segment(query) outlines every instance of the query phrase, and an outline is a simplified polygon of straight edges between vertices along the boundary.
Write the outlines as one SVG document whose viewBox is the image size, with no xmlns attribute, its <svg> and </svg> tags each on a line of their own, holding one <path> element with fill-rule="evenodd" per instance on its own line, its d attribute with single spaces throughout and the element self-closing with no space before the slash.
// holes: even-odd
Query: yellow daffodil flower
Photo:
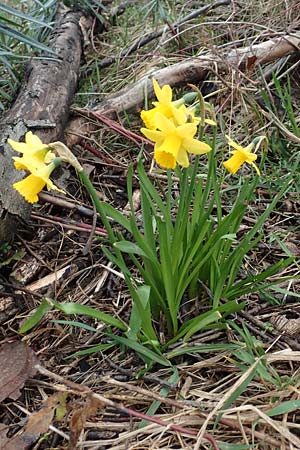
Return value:
<svg viewBox="0 0 300 450">
<path fill-rule="evenodd" d="M 36 203 L 38 200 L 38 194 L 44 187 L 46 184 L 48 191 L 52 189 L 64 193 L 64 192 L 53 184 L 49 177 L 55 168 L 60 162 L 60 158 L 56 158 L 53 162 L 47 165 L 43 165 L 37 170 L 22 180 L 12 185 L 29 203 Z"/>
<path fill-rule="evenodd" d="M 55 154 L 51 152 L 49 146 L 45 144 L 43 144 L 39 137 L 35 135 L 30 131 L 25 134 L 25 143 L 16 142 L 11 139 L 8 139 L 8 142 L 14 150 L 23 154 L 23 157 L 14 157 L 14 165 L 17 170 L 27 170 L 33 172 L 41 167 L 47 163 L 51 162 L 55 158 Z"/>
<path fill-rule="evenodd" d="M 154 91 L 158 101 L 152 102 L 155 107 L 149 110 L 141 110 L 141 117 L 145 125 L 149 129 L 155 129 L 155 117 L 158 112 L 162 114 L 166 117 L 174 120 L 175 124 L 180 125 L 184 124 L 186 120 L 185 114 L 180 110 L 179 106 L 183 103 L 184 99 L 172 102 L 172 88 L 168 85 L 164 85 L 161 89 L 158 83 L 154 78 L 153 83 Z"/>
<path fill-rule="evenodd" d="M 55 154 L 49 150 L 48 146 L 47 149 L 42 149 L 32 152 L 32 154 L 24 154 L 23 157 L 13 157 L 15 168 L 18 170 L 26 170 L 33 173 L 33 172 L 41 167 L 47 163 L 51 162 L 55 158 Z"/>
<path fill-rule="evenodd" d="M 158 112 L 155 116 L 155 127 L 159 130 L 150 130 L 146 128 L 141 128 L 141 132 L 149 139 L 155 142 L 154 157 L 158 164 L 165 168 L 175 169 L 176 163 L 184 167 L 188 167 L 189 165 L 188 153 L 199 154 L 203 154 L 210 151 L 211 147 L 207 144 L 198 140 L 194 139 L 197 129 L 196 125 L 192 123 L 186 123 L 176 127 L 172 120 L 167 119 L 162 113 Z"/>
<path fill-rule="evenodd" d="M 257 154 L 251 153 L 255 145 L 253 142 L 246 147 L 242 147 L 235 142 L 228 136 L 226 137 L 230 146 L 236 150 L 231 151 L 232 155 L 228 160 L 223 163 L 224 166 L 230 173 L 235 174 L 239 170 L 243 163 L 247 163 L 254 167 L 259 176 L 260 174 L 259 168 L 254 162 L 257 158 Z"/>
</svg>

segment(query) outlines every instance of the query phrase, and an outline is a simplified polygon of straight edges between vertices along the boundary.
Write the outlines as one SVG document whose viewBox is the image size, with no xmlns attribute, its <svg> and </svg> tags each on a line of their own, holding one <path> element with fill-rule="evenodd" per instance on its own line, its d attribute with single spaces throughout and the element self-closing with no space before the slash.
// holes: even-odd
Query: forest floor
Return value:
<svg viewBox="0 0 300 450">
<path fill-rule="evenodd" d="M 207 327 L 192 336 L 187 344 L 179 341 L 167 350 L 175 354 L 170 368 L 155 364 L 145 372 L 145 363 L 136 352 L 110 339 L 111 333 L 117 331 L 94 318 L 77 314 L 69 316 L 55 308 L 48 311 L 32 329 L 20 336 L 19 329 L 46 297 L 61 303 L 70 302 L 92 307 L 128 323 L 131 307 L 131 297 L 122 276 L 102 252 L 103 226 L 97 218 L 89 197 L 71 169 L 62 169 L 57 182 L 67 192 L 67 196 L 43 193 L 33 209 L 29 227 L 21 231 L 13 244 L 2 247 L 0 306 L 6 304 L 4 316 L 0 316 L 0 339 L 3 344 L 21 340 L 35 352 L 42 367 L 39 376 L 30 377 L 17 400 L 7 399 L 0 405 L 0 422 L 8 426 L 10 440 L 21 432 L 29 415 L 40 411 L 32 428 L 33 439 L 28 447 L 18 441 L 0 440 L 6 450 L 29 448 L 36 449 L 109 449 L 114 450 L 161 449 L 300 449 L 300 278 L 299 261 L 300 173 L 299 169 L 300 127 L 299 105 L 300 97 L 299 52 L 265 64 L 252 66 L 243 71 L 236 66 L 219 73 L 217 66 L 198 87 L 216 111 L 218 124 L 217 144 L 228 152 L 225 134 L 246 145 L 256 136 L 267 135 L 268 145 L 258 188 L 241 226 L 241 233 L 249 230 L 268 206 L 290 174 L 294 173 L 293 179 L 262 228 L 263 238 L 244 260 L 243 270 L 256 274 L 281 260 L 293 256 L 294 260 L 275 278 L 282 281 L 268 289 L 240 298 L 247 303 L 243 310 L 226 319 L 225 326 Z M 178 26 L 171 25 L 203 6 L 202 2 L 140 0 L 123 3 L 114 2 L 116 9 L 101 13 L 105 19 L 105 31 L 99 33 L 94 25 L 88 36 L 79 88 L 73 102 L 74 116 L 79 108 L 93 108 L 109 95 L 133 83 L 147 72 L 156 70 L 209 51 L 219 54 L 258 43 L 299 30 L 300 17 L 299 2 L 278 0 L 217 2 L 205 15 L 200 14 Z M 94 120 L 94 131 L 72 149 L 93 181 L 100 198 L 121 211 L 128 209 L 126 179 L 128 167 L 136 161 L 141 148 L 108 125 Z M 125 129 L 140 134 L 141 121 L 138 109 L 116 119 Z M 161 35 L 129 54 L 125 51 L 138 39 L 160 28 L 164 29 Z M 226 212 L 235 197 L 229 187 L 233 177 L 228 175 L 223 181 L 225 195 L 222 209 Z M 206 311 L 207 306 L 196 300 L 189 311 Z M 250 176 L 251 170 L 245 168 L 240 178 Z M 163 189 L 166 182 L 162 175 L 157 179 Z M 188 89 L 184 86 L 176 91 L 177 97 Z M 199 352 L 189 352 L 189 346 L 198 346 Z M 111 57 L 109 65 L 103 68 L 103 60 Z M 134 189 L 138 192 L 140 187 L 135 179 Z M 148 150 L 148 168 L 152 165 Z M 63 412 L 59 418 L 58 403 Z"/>
</svg>

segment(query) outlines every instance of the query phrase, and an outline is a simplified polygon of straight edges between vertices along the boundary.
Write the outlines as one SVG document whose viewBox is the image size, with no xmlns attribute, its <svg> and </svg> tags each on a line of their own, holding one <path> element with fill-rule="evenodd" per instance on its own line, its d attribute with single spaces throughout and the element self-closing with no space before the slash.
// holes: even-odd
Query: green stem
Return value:
<svg viewBox="0 0 300 450">
<path fill-rule="evenodd" d="M 112 228 L 107 218 L 101 202 L 94 187 L 87 174 L 86 174 L 84 170 L 78 172 L 81 181 L 84 185 L 89 193 L 91 198 L 98 213 L 108 234 L 109 239 L 112 246 L 116 242 L 116 238 Z M 124 260 L 121 252 L 115 247 L 115 251 L 118 258 L 124 263 Z"/>
</svg>

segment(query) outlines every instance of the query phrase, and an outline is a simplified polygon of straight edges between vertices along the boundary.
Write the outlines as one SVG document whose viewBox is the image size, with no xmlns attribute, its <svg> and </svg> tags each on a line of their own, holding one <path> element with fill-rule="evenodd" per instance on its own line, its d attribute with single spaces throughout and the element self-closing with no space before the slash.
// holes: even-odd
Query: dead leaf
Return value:
<svg viewBox="0 0 300 450">
<path fill-rule="evenodd" d="M 31 437 L 37 439 L 39 435 L 47 432 L 50 425 L 51 425 L 55 410 L 55 408 L 46 407 L 30 415 L 24 433 L 25 437 Z"/>
<path fill-rule="evenodd" d="M 255 64 L 257 60 L 257 57 L 254 55 L 247 57 L 246 66 L 246 71 L 248 71 L 248 72 L 252 70 L 253 69 Z"/>
<path fill-rule="evenodd" d="M 15 342 L 3 344 L 0 348 L 0 365 L 1 369 L 0 386 L 0 402 L 8 397 L 15 400 L 21 395 L 20 390 L 28 378 L 34 376 L 36 372 L 35 365 L 39 362 L 33 351 L 24 343 L 20 341 L 15 341 Z"/>
<path fill-rule="evenodd" d="M 57 415 L 57 413 L 59 408 L 59 415 L 60 421 L 66 413 L 66 403 L 67 393 L 63 392 L 59 392 L 52 395 L 46 399 L 43 403 L 43 407 L 38 411 L 32 414 L 29 418 L 26 426 L 24 432 L 23 438 L 27 440 L 28 439 L 35 439 L 41 434 L 46 433 L 53 420 L 54 415 L 55 411 Z"/>
<path fill-rule="evenodd" d="M 88 396 L 85 400 L 84 404 L 80 407 L 74 411 L 70 422 L 70 439 L 68 449 L 71 450 L 76 448 L 77 442 L 81 432 L 84 428 L 87 419 L 91 416 L 96 415 L 98 408 L 102 407 L 102 403 L 98 400 L 92 397 L 93 396 Z"/>
<path fill-rule="evenodd" d="M 0 449 L 3 450 L 25 450 L 32 444 L 26 443 L 24 442 L 20 436 L 14 436 L 10 438 L 7 437 L 8 426 L 0 423 Z"/>
<path fill-rule="evenodd" d="M 281 333 L 286 334 L 290 336 L 299 336 L 300 332 L 300 313 L 295 310 L 289 309 L 270 317 L 270 321 L 276 330 Z"/>
</svg>

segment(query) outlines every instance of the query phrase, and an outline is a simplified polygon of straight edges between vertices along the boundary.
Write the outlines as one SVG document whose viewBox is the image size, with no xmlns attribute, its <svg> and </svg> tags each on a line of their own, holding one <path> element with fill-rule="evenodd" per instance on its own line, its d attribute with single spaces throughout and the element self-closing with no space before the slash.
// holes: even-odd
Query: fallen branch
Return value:
<svg viewBox="0 0 300 450">
<path fill-rule="evenodd" d="M 300 37 L 295 35 L 286 35 L 281 37 L 275 38 L 262 43 L 243 48 L 231 50 L 227 55 L 223 53 L 209 52 L 196 58 L 190 58 L 175 64 L 153 72 L 149 72 L 134 84 L 114 94 L 107 96 L 105 100 L 96 107 L 93 112 L 102 115 L 113 118 L 120 112 L 137 110 L 141 108 L 143 104 L 145 95 L 150 98 L 154 96 L 154 92 L 152 84 L 152 79 L 154 76 L 160 85 L 168 84 L 173 87 L 185 85 L 188 83 L 197 83 L 205 79 L 210 70 L 218 70 L 218 72 L 228 72 L 231 68 L 242 70 L 252 68 L 257 65 L 267 63 L 292 53 L 299 51 L 300 41 Z M 79 117 L 70 122 L 66 131 L 69 146 L 75 145 L 82 136 L 94 129 L 94 125 L 87 122 L 85 118 Z"/>
<path fill-rule="evenodd" d="M 16 171 L 13 165 L 12 157 L 17 155 L 6 142 L 8 137 L 20 142 L 27 131 L 32 130 L 46 143 L 58 140 L 62 135 L 68 115 L 70 104 L 77 87 L 82 49 L 81 19 L 84 15 L 80 12 L 74 12 L 65 8 L 61 8 L 58 17 L 57 25 L 50 36 L 48 46 L 58 54 L 56 58 L 45 57 L 45 59 L 33 60 L 27 65 L 26 75 L 18 95 L 12 107 L 2 119 L 0 125 L 0 242 L 11 240 L 19 220 L 27 221 L 30 215 L 31 207 L 11 185 L 23 177 L 24 172 Z"/>
</svg>

